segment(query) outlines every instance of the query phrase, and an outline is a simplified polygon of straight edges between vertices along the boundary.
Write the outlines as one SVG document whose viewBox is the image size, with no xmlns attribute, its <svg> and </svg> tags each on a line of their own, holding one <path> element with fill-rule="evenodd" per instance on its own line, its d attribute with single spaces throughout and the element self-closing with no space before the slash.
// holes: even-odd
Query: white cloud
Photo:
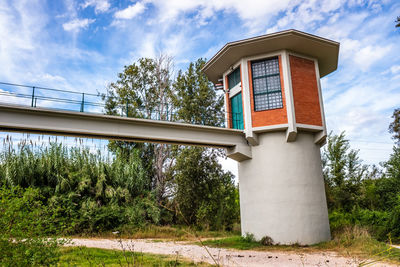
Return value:
<svg viewBox="0 0 400 267">
<path fill-rule="evenodd" d="M 147 57 L 154 58 L 156 55 L 156 46 L 157 36 L 153 34 L 150 34 L 146 36 L 142 43 L 141 47 L 140 47 L 138 52 L 139 52 L 140 57 Z"/>
<path fill-rule="evenodd" d="M 9 3 L 0 0 L 0 63 L 0 76 L 3 81 L 18 81 L 24 77 L 26 69 L 20 67 L 25 64 L 37 70 L 41 70 L 44 64 L 39 60 L 35 60 L 37 55 L 41 58 L 40 52 L 41 50 L 41 39 L 47 35 L 43 31 L 48 21 L 48 17 L 44 11 L 42 5 L 36 1 L 16 1 Z"/>
<path fill-rule="evenodd" d="M 22 98 L 17 96 L 16 93 L 10 92 L 9 90 L 1 89 L 0 87 L 0 103 L 12 104 L 19 105 L 29 105 L 31 100 L 27 98 Z"/>
<path fill-rule="evenodd" d="M 111 6 L 108 0 L 87 0 L 81 5 L 84 9 L 90 6 L 93 6 L 96 14 L 101 13 L 107 12 L 110 8 Z"/>
<path fill-rule="evenodd" d="M 118 19 L 131 19 L 145 11 L 146 5 L 140 2 L 136 2 L 138 3 L 133 4 L 122 10 L 118 11 L 114 14 L 114 17 Z"/>
<path fill-rule="evenodd" d="M 95 19 L 74 19 L 62 25 L 65 31 L 77 32 L 81 30 L 82 29 L 86 29 L 89 25 L 95 21 Z"/>
<path fill-rule="evenodd" d="M 396 74 L 400 72 L 400 65 L 395 65 L 391 67 L 390 70 L 392 73 L 392 74 Z"/>
<path fill-rule="evenodd" d="M 369 45 L 369 46 L 364 47 L 357 51 L 356 52 L 354 56 L 354 62 L 359 66 L 361 70 L 365 71 L 369 69 L 371 65 L 372 65 L 378 61 L 383 58 L 389 53 L 391 49 L 391 45 L 384 46 L 380 46 L 376 45 L 376 46 Z"/>
<path fill-rule="evenodd" d="M 154 5 L 158 11 L 158 17 L 155 23 L 163 23 L 174 24 L 181 19 L 181 15 L 192 12 L 195 12 L 196 16 L 195 17 L 201 25 L 205 25 L 205 20 L 209 18 L 214 18 L 216 12 L 222 12 L 226 14 L 235 14 L 245 23 L 249 30 L 253 32 L 261 27 L 265 27 L 268 23 L 276 14 L 289 8 L 300 0 L 270 0 L 266 1 L 260 0 L 249 0 L 245 1 L 241 0 L 222 0 L 218 1 L 200 0 L 146 0 L 146 2 Z"/>
<path fill-rule="evenodd" d="M 54 83 L 66 82 L 65 81 L 67 80 L 63 77 L 58 75 L 52 75 L 48 73 L 43 73 L 45 74 L 35 75 L 37 76 L 37 80 L 33 80 L 32 82 L 34 82 L 38 81 L 43 82 L 47 84 L 55 82 Z"/>
</svg>

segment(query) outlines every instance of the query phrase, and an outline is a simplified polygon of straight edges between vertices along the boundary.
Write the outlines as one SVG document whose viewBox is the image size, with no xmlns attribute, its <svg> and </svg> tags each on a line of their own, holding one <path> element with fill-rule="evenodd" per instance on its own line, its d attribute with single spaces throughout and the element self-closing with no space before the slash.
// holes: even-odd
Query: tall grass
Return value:
<svg viewBox="0 0 400 267">
<path fill-rule="evenodd" d="M 55 211 L 55 215 L 59 230 L 71 234 L 111 230 L 127 225 L 138 227 L 151 223 L 158 223 L 160 215 L 160 210 L 150 190 L 151 186 L 151 181 L 142 165 L 140 151 L 132 150 L 128 156 L 117 153 L 111 157 L 106 150 L 97 149 L 93 151 L 82 145 L 82 139 L 75 139 L 75 147 L 70 147 L 58 142 L 42 143 L 38 144 L 30 139 L 25 139 L 14 145 L 11 137 L 7 137 L 3 143 L 3 147 L 0 157 L 0 186 L 6 186 L 11 188 L 17 186 L 24 188 L 30 187 L 39 189 L 43 199 L 43 205 Z"/>
</svg>

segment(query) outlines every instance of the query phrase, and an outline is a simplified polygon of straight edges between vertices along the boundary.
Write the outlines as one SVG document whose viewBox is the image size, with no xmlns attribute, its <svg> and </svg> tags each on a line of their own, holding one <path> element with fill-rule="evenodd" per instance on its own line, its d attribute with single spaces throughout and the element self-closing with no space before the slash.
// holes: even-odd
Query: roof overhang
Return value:
<svg viewBox="0 0 400 267">
<path fill-rule="evenodd" d="M 323 77 L 336 70 L 338 63 L 339 48 L 340 44 L 338 42 L 295 30 L 294 29 L 279 32 L 228 43 L 213 56 L 204 66 L 202 70 L 213 83 L 217 83 L 222 76 L 224 72 L 228 70 L 232 65 L 238 62 L 241 58 L 255 56 L 281 50 L 288 50 L 303 55 L 317 59 L 319 67 L 320 77 Z"/>
</svg>

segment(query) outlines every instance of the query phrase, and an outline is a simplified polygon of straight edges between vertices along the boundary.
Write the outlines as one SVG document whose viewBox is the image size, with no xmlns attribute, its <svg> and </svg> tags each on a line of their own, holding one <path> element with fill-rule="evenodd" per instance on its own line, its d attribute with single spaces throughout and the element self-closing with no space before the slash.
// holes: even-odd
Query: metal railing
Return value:
<svg viewBox="0 0 400 267">
<path fill-rule="evenodd" d="M 91 93 L 80 92 L 43 87 L 17 84 L 12 83 L 0 82 L 0 102 L 11 104 L 24 105 L 34 107 L 39 107 L 71 111 L 106 114 L 106 104 L 109 99 L 114 97 L 99 93 L 95 94 Z M 155 120 L 178 121 L 175 108 L 171 103 L 160 103 L 150 111 L 143 107 L 135 107 L 130 103 L 129 99 L 125 99 L 123 104 L 116 105 L 115 110 L 119 116 L 151 119 Z M 230 113 L 226 112 L 226 119 L 224 127 L 231 128 L 241 128 L 237 125 L 243 125 L 243 115 L 238 113 Z M 207 120 L 206 118 L 202 118 L 200 124 L 205 125 Z"/>
</svg>

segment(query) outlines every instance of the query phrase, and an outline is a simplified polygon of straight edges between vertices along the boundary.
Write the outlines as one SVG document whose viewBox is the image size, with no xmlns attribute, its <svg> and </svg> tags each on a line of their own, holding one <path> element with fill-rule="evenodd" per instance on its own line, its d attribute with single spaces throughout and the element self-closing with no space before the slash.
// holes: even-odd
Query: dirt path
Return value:
<svg viewBox="0 0 400 267">
<path fill-rule="evenodd" d="M 208 248 L 209 252 L 218 262 L 221 266 L 297 266 L 357 266 L 362 262 L 359 259 L 343 257 L 331 252 L 321 253 L 305 253 L 268 251 L 242 251 L 230 249 Z M 72 239 L 73 246 L 82 246 L 109 249 L 122 249 L 122 247 L 128 250 L 133 250 L 137 252 L 172 255 L 178 255 L 185 258 L 191 259 L 196 262 L 202 261 L 215 264 L 205 248 L 196 245 L 188 244 L 185 242 L 157 242 L 146 240 L 137 239 L 131 240 L 124 240 L 120 243 L 114 239 Z M 385 263 L 377 263 L 369 266 L 397 266 Z"/>
</svg>

